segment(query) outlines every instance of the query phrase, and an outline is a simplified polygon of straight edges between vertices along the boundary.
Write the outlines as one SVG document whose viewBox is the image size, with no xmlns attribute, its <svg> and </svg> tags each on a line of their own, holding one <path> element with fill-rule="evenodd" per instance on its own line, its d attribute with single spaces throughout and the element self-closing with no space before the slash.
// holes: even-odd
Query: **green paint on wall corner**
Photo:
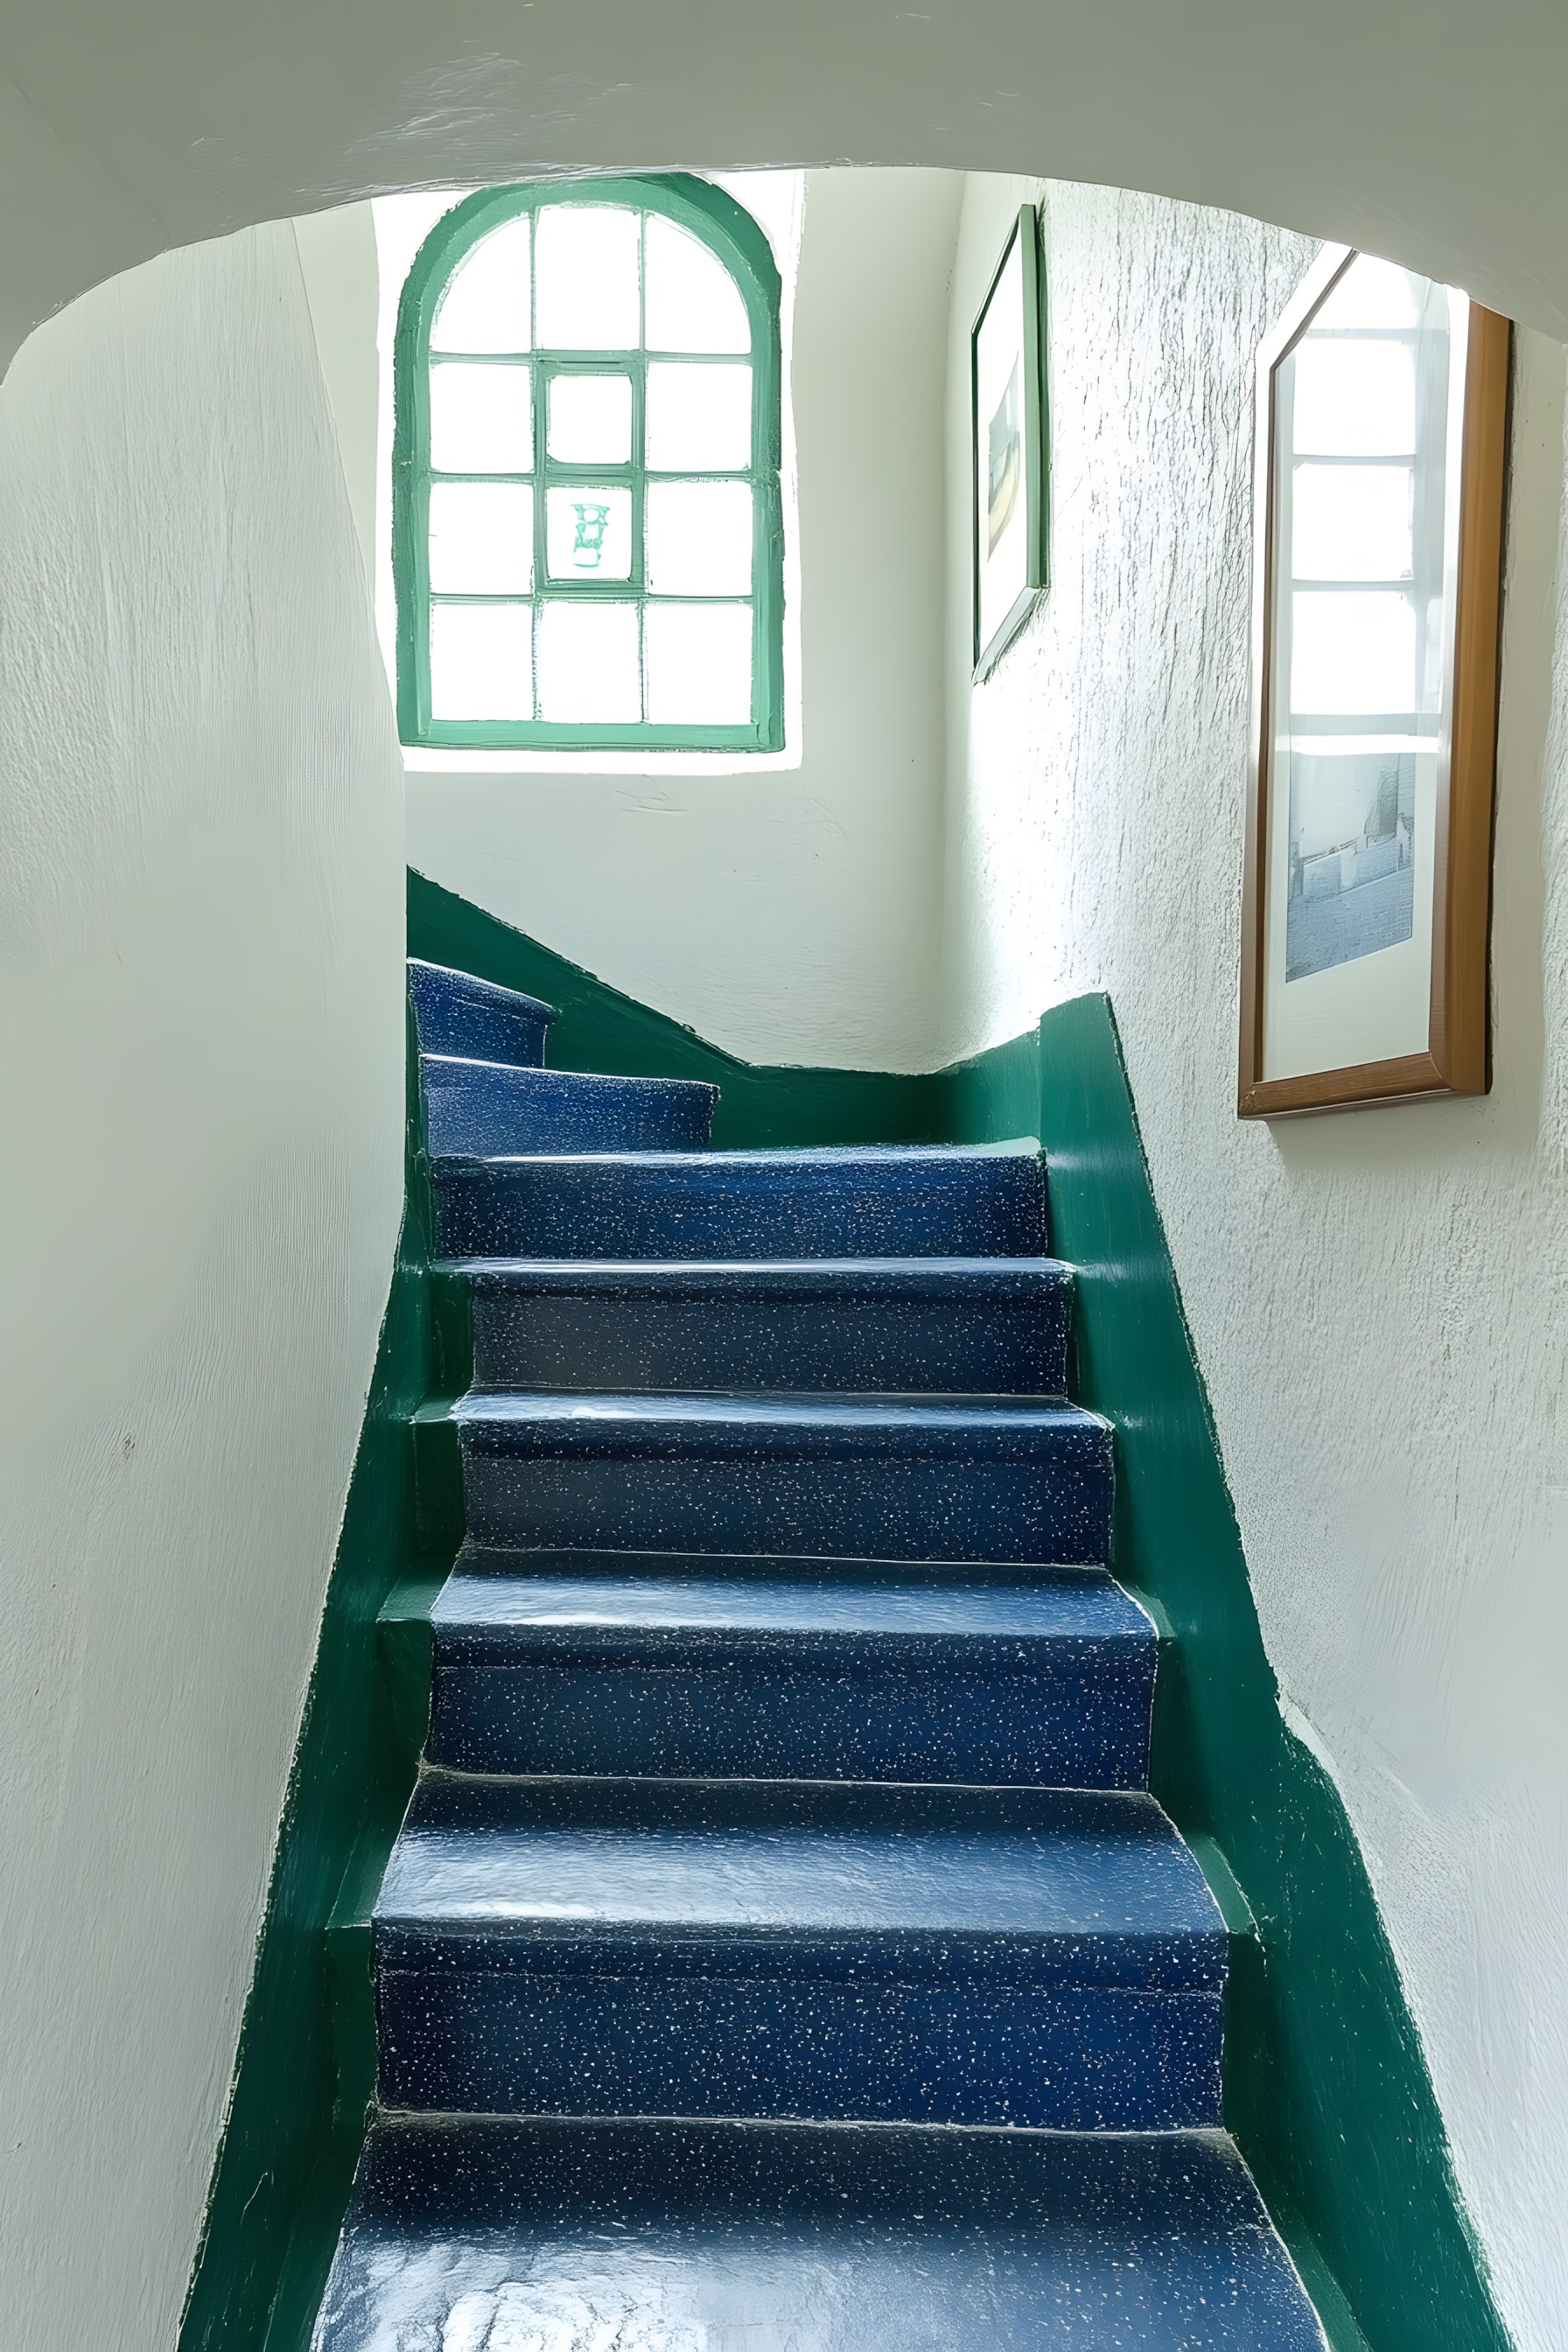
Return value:
<svg viewBox="0 0 1568 2352">
<path fill-rule="evenodd" d="M 1154 1726 L 1154 1791 L 1201 1853 L 1211 1847 L 1258 1924 L 1255 1935 L 1235 1935 L 1226 2039 L 1226 2115 L 1340 2352 L 1506 2352 L 1508 2341 L 1454 2178 L 1441 2116 L 1363 1859 L 1337 1788 L 1281 1717 L 1212 1418 L 1147 1169 L 1109 998 L 1093 993 L 1055 1007 L 1033 1032 L 941 1076 L 952 1139 L 989 1140 L 1018 1130 L 1020 1089 L 1037 1071 L 1037 1129 L 1047 1157 L 1054 1250 L 1077 1267 L 1077 1397 L 1117 1426 L 1116 1574 L 1150 1604 L 1163 1633 Z"/>
<path fill-rule="evenodd" d="M 391 1587 L 418 1571 L 410 1419 L 429 1388 L 433 1349 L 426 1192 L 419 1170 L 419 1111 L 410 1052 L 405 1217 L 274 1858 L 272 1877 L 242 2025 L 230 2104 L 178 2343 L 183 2352 L 294 2352 L 307 2342 L 356 2161 L 374 2080 L 368 1964 L 329 1933 L 344 1885 L 373 1872 L 389 1848 L 416 1776 L 420 1706 L 377 1624 Z"/>
<path fill-rule="evenodd" d="M 711 1140 L 719 1148 L 936 1140 L 939 1082 L 929 1076 L 747 1063 L 706 1042 L 690 1029 L 648 1008 L 412 869 L 408 880 L 408 953 L 522 990 L 557 1007 L 559 1017 L 549 1033 L 548 1058 L 557 1067 L 614 1075 L 666 1076 L 703 1080 L 721 1087 Z"/>
</svg>

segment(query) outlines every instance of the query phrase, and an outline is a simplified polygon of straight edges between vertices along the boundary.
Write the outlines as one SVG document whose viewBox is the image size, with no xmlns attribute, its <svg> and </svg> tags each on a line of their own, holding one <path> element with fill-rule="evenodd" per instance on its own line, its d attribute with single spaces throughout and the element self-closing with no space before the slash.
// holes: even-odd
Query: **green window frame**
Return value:
<svg viewBox="0 0 1568 2352">
<path fill-rule="evenodd" d="M 479 192 L 442 217 L 419 250 L 403 289 L 394 352 L 393 541 L 399 730 L 404 743 L 417 747 L 778 751 L 784 744 L 783 659 L 782 383 L 779 275 L 760 225 L 728 193 L 689 174 L 651 174 L 518 185 Z M 431 608 L 444 602 L 530 604 L 531 627 L 552 602 L 636 603 L 644 713 L 648 691 L 642 656 L 647 612 L 661 604 L 742 604 L 740 595 L 658 597 L 647 588 L 644 523 L 648 480 L 643 436 L 648 361 L 736 365 L 740 354 L 647 351 L 646 288 L 639 266 L 639 344 L 632 350 L 541 349 L 532 335 L 528 352 L 475 355 L 475 363 L 531 370 L 532 471 L 458 478 L 531 484 L 534 540 L 531 589 L 502 596 L 449 595 L 431 589 L 429 508 L 432 485 L 447 478 L 431 465 L 432 333 L 442 297 L 461 265 L 487 236 L 508 222 L 564 205 L 626 208 L 673 221 L 715 254 L 742 299 L 751 334 L 752 420 L 749 465 L 731 470 L 682 467 L 680 479 L 749 483 L 752 493 L 752 709 L 745 722 L 722 724 L 588 721 L 437 718 L 432 708 L 430 638 Z M 546 560 L 547 488 L 574 482 L 628 487 L 632 524 L 629 578 L 551 579 Z M 563 464 L 547 455 L 548 385 L 556 376 L 610 371 L 629 374 L 633 387 L 630 462 L 618 466 Z M 536 272 L 531 268 L 531 305 L 537 324 Z"/>
</svg>

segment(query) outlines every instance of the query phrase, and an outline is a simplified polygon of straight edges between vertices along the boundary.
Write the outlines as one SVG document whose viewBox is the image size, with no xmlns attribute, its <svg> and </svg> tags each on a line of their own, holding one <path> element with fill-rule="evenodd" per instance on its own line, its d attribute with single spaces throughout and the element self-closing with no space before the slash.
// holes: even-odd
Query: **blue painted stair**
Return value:
<svg viewBox="0 0 1568 2352">
<path fill-rule="evenodd" d="M 928 1149 L 709 1152 L 710 1089 L 542 1071 L 548 1007 L 425 964 L 411 967 L 448 1349 L 467 1384 L 418 1416 L 420 1460 L 459 1471 L 467 1536 L 439 1595 L 395 1599 L 387 1619 L 428 1624 L 432 1704 L 421 1780 L 372 1902 L 346 1894 L 342 1923 L 367 1939 L 377 2009 L 378 2101 L 314 2337 L 317 2352 L 954 2352 L 968 2346 L 1102 2352 L 1321 2352 L 1321 2331 L 1221 2122 L 1226 1931 L 1203 1873 L 1146 1788 L 1155 1630 L 1110 1575 L 1111 1432 L 1068 1401 L 1071 1274 L 1047 1256 L 1044 1180 L 1031 1152 Z"/>
<path fill-rule="evenodd" d="M 428 1774 L 416 1796 L 378 1896 L 373 1926 L 383 2095 L 394 2108 L 437 2112 L 733 2116 L 1123 2130 L 1217 2126 L 1225 1931 L 1199 1870 L 1152 1800 L 1142 1794 L 647 1779 L 500 1780 Z"/>
<path fill-rule="evenodd" d="M 529 1393 L 474 1390 L 450 1408 L 429 1408 L 427 1419 L 451 1421 L 460 1447 L 468 1530 L 480 1543 L 574 1548 L 599 1545 L 607 1526 L 630 1549 L 853 1555 L 897 1559 L 1093 1564 L 1107 1558 L 1111 1493 L 1110 1429 L 1065 1403 L 1017 1399 L 638 1394 Z"/>
<path fill-rule="evenodd" d="M 454 1772 L 913 1782 L 1131 1790 L 1145 1787 L 1156 1644 L 1148 1619 L 1103 1572 L 979 1584 L 868 1563 L 823 1564 L 763 1558 L 515 1553 L 468 1549 L 436 1603 L 428 1761 Z"/>
<path fill-rule="evenodd" d="M 672 1143 L 667 1150 L 581 1153 L 563 1142 L 556 1152 L 449 1155 L 433 1161 L 438 1244 L 450 1256 L 721 1261 L 1038 1255 L 1047 1246 L 1044 1186 L 1037 1159 L 1016 1151 L 922 1147 L 689 1152 Z"/>
<path fill-rule="evenodd" d="M 474 1387 L 484 1389 L 845 1391 L 1066 1396 L 1070 1277 L 1052 1260 L 891 1257 L 881 1259 L 703 1262 L 463 1260 L 445 1262 L 438 1275 L 457 1313 L 468 1323 Z"/>
<path fill-rule="evenodd" d="M 407 967 L 410 997 L 420 1055 L 466 1056 L 529 1069 L 542 1066 L 547 1032 L 556 1018 L 554 1009 L 541 1001 L 470 975 L 410 958 Z"/>
</svg>

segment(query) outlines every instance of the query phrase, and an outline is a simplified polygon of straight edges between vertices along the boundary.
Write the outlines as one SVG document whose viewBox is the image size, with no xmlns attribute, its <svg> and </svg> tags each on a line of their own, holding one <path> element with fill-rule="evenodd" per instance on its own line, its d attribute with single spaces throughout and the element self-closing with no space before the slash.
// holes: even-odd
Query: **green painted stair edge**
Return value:
<svg viewBox="0 0 1568 2352">
<path fill-rule="evenodd" d="M 413 1785 L 424 1719 L 427 1653 L 407 1595 L 435 1589 L 448 1565 L 458 1499 L 415 1448 L 414 1415 L 428 1397 L 460 1384 L 460 1337 L 431 1265 L 430 1209 L 411 1037 L 403 1226 L 282 1820 L 240 2034 L 231 2098 L 181 2329 L 179 2352 L 300 2352 L 308 2339 L 360 2147 L 374 2081 L 374 2026 L 357 1896 L 374 1885 Z M 554 1066 L 616 1074 L 700 1077 L 723 1087 L 714 1141 L 732 1147 L 931 1139 L 936 1134 L 938 1084 L 931 1076 L 746 1065 L 410 870 L 407 951 L 542 997 L 560 1011 L 549 1040 Z"/>
<path fill-rule="evenodd" d="M 1116 1574 L 1149 1604 L 1163 1634 L 1154 1722 L 1154 1790 L 1202 1855 L 1213 1845 L 1258 1924 L 1254 1936 L 1233 1937 L 1226 2050 L 1226 2114 L 1340 2352 L 1500 2352 L 1510 2344 L 1453 2172 L 1440 2111 L 1361 1853 L 1337 1787 L 1281 1717 L 1215 1427 L 1149 1174 L 1109 997 L 1091 993 L 1054 1007 L 1032 1032 L 938 1077 L 948 1139 L 985 1142 L 1036 1129 L 1047 1156 L 1053 1250 L 1076 1266 L 1077 1399 L 1117 1425 Z"/>
<path fill-rule="evenodd" d="M 1227 2042 L 1227 2113 L 1341 2352 L 1504 2352 L 1507 2342 L 1453 2179 L 1441 2119 L 1361 1856 L 1337 1790 L 1280 1719 L 1215 1433 L 1152 1191 L 1108 998 L 1089 995 L 1055 1009 L 1029 1034 L 929 1076 L 746 1066 L 411 871 L 408 951 L 543 997 L 562 1010 L 550 1041 L 555 1066 L 709 1079 L 726 1089 L 714 1139 L 727 1145 L 1000 1140 L 1038 1133 L 1047 1152 L 1055 1248 L 1079 1266 L 1079 1395 L 1119 1423 L 1118 1567 L 1166 1630 L 1155 1727 L 1157 1791 L 1220 1877 L 1233 1877 L 1259 1929 L 1232 1939 L 1237 1957 Z M 452 1497 L 416 1496 L 413 1414 L 450 1379 L 430 1274 L 429 1213 L 411 1050 L 405 1214 L 242 2025 L 232 2097 L 180 2338 L 180 2352 L 298 2352 L 305 2345 L 348 2190 L 373 2084 L 373 2041 L 363 1935 L 331 1921 L 344 1887 L 372 1884 L 412 1787 L 425 1704 L 417 1593 L 433 1591 L 447 1562 L 422 1547 L 420 1523 L 450 1519 Z"/>
<path fill-rule="evenodd" d="M 430 1390 L 436 1349 L 428 1266 L 432 1255 L 413 1050 L 408 1053 L 405 1208 L 376 1355 L 273 1859 L 272 1873 L 238 2043 L 229 2105 L 179 2336 L 180 2352 L 252 2352 L 305 2345 L 361 2145 L 374 2075 L 369 1979 L 328 1932 L 342 1892 L 387 1851 L 416 1778 L 422 1693 L 400 1687 L 405 1662 L 380 1638 L 377 1619 L 390 1588 L 417 1571 L 412 1416 Z"/>
</svg>

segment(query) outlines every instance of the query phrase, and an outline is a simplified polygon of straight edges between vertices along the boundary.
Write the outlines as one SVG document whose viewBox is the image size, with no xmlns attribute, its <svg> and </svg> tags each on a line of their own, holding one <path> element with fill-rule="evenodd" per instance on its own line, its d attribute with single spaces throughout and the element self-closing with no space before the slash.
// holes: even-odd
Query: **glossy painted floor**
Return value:
<svg viewBox="0 0 1568 2352">
<path fill-rule="evenodd" d="M 1321 2342 L 1290 2267 L 1229 2144 L 1219 2133 L 1073 2138 L 1062 2136 L 680 2123 L 396 2122 L 374 2135 L 323 2316 L 323 2338 L 338 2352 L 1316 2352 Z"/>
<path fill-rule="evenodd" d="M 1043 1174 L 1029 1150 L 708 1151 L 709 1089 L 542 1071 L 548 1008 L 427 965 L 411 971 L 447 1305 L 468 1318 L 472 1386 L 425 1408 L 421 1435 L 460 1459 L 468 1540 L 429 1616 L 433 1684 L 426 1768 L 367 1921 L 377 2003 L 378 2104 L 315 2336 L 316 2352 L 891 2352 L 897 2347 L 1058 2347 L 1064 2352 L 1307 2352 L 1323 2341 L 1297 2277 L 1220 2123 L 1226 1931 L 1201 1871 L 1146 1790 L 1154 1629 L 1108 1574 L 1112 1433 L 1067 1399 L 1071 1274 L 1047 1257 Z"/>
</svg>

